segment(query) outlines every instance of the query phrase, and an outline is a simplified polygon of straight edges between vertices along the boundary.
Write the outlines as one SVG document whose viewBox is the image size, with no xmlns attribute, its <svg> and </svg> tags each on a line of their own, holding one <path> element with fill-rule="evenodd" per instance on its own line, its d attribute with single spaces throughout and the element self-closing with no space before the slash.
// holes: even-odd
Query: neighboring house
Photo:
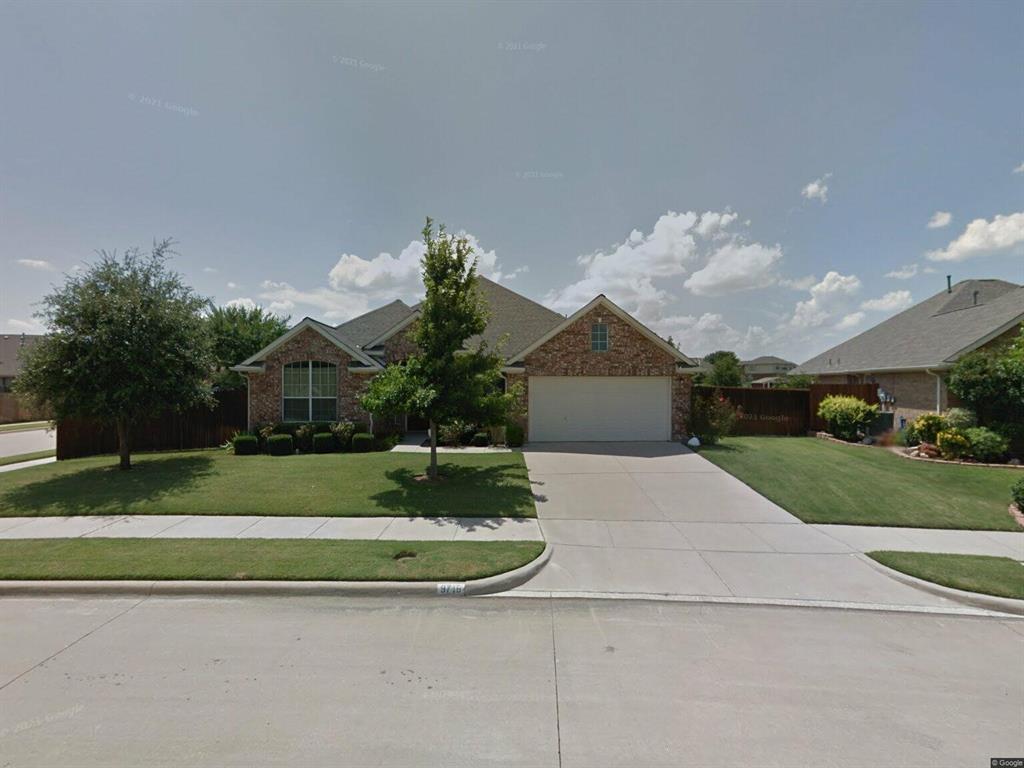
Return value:
<svg viewBox="0 0 1024 768">
<path fill-rule="evenodd" d="M 868 330 L 798 366 L 792 373 L 816 375 L 821 383 L 877 383 L 885 409 L 896 413 L 897 427 L 925 412 L 940 412 L 959 403 L 947 389 L 946 380 L 949 370 L 960 357 L 974 350 L 1003 344 L 1015 337 L 1024 321 L 1024 287 L 1006 281 L 985 279 L 962 281 Z"/>
<path fill-rule="evenodd" d="M 14 381 L 21 370 L 20 354 L 22 350 L 36 343 L 43 336 L 22 333 L 18 334 L 0 334 L 0 393 L 6 393 L 11 392 Z"/>
<path fill-rule="evenodd" d="M 686 433 L 694 362 L 601 294 L 568 318 L 487 279 L 478 278 L 478 288 L 489 310 L 489 322 L 481 337 L 467 340 L 467 348 L 482 343 L 499 348 L 505 362 L 503 374 L 507 384 L 523 384 L 523 425 L 532 441 L 633 440 L 680 440 Z M 370 421 L 358 402 L 369 380 L 388 364 L 400 361 L 416 350 L 411 336 L 419 315 L 418 308 L 396 301 L 335 327 L 306 318 L 267 347 L 232 369 L 244 373 L 249 383 L 249 427 L 283 421 L 335 420 Z"/>
<path fill-rule="evenodd" d="M 758 356 L 751 360 L 741 362 L 745 379 L 751 381 L 771 377 L 779 377 L 787 374 L 796 367 L 796 363 L 774 356 Z"/>
</svg>

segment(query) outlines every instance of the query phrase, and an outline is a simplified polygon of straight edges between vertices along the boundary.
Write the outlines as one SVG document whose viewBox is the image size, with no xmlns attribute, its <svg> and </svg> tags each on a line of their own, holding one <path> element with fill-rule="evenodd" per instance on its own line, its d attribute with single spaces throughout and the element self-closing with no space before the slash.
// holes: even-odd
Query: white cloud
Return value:
<svg viewBox="0 0 1024 768">
<path fill-rule="evenodd" d="M 725 235 L 725 230 L 738 218 L 738 214 L 727 210 L 724 212 L 714 212 L 710 211 L 703 213 L 694 228 L 695 232 L 702 237 L 708 239 L 723 236 Z"/>
<path fill-rule="evenodd" d="M 671 336 L 685 354 L 693 356 L 700 356 L 719 349 L 729 349 L 743 356 L 762 353 L 770 335 L 760 326 L 748 326 L 745 331 L 738 330 L 724 321 L 723 315 L 716 313 L 704 313 L 698 317 L 693 315 L 669 316 L 650 323 L 651 328 L 664 337 Z"/>
<path fill-rule="evenodd" d="M 914 264 L 905 265 L 895 270 L 889 272 L 885 274 L 885 277 L 895 279 L 903 280 L 910 279 L 917 275 L 919 268 L 915 262 Z"/>
<path fill-rule="evenodd" d="M 413 240 L 396 257 L 385 251 L 370 259 L 347 253 L 342 254 L 327 275 L 327 285 L 302 290 L 289 283 L 269 280 L 263 282 L 259 298 L 270 302 L 270 311 L 280 314 L 291 313 L 297 306 L 311 309 L 319 319 L 334 322 L 344 321 L 397 298 L 412 302 L 422 297 L 420 262 L 426 246 L 422 241 Z M 485 250 L 473 234 L 460 232 L 468 241 L 477 260 L 478 273 L 497 282 L 510 279 L 527 270 L 524 266 L 507 273 L 503 271 L 494 250 Z"/>
<path fill-rule="evenodd" d="M 894 312 L 903 310 L 909 308 L 913 303 L 912 294 L 907 290 L 898 290 L 890 292 L 879 298 L 865 301 L 861 304 L 861 308 L 867 310 L 886 312 Z"/>
<path fill-rule="evenodd" d="M 16 262 L 20 265 L 31 269 L 43 271 L 54 271 L 55 267 L 50 262 L 45 260 L 29 259 L 17 259 Z"/>
<path fill-rule="evenodd" d="M 229 289 L 234 290 L 238 288 L 237 284 L 229 281 L 225 286 Z"/>
<path fill-rule="evenodd" d="M 743 244 L 734 238 L 713 253 L 705 266 L 693 274 L 684 282 L 684 286 L 696 295 L 707 296 L 718 296 L 730 293 L 766 287 L 776 283 L 778 279 L 776 269 L 782 257 L 781 247 L 777 245 L 770 247 L 757 243 Z"/>
<path fill-rule="evenodd" d="M 936 211 L 927 223 L 927 227 L 930 229 L 942 228 L 949 225 L 952 219 L 952 213 L 945 211 Z"/>
<path fill-rule="evenodd" d="M 1022 162 L 1022 163 L 1013 169 L 1012 173 L 1017 174 L 1024 174 L 1024 162 Z"/>
<path fill-rule="evenodd" d="M 808 290 L 819 281 L 815 275 L 808 275 L 803 277 L 791 279 L 787 278 L 783 278 L 778 281 L 778 285 L 800 291 Z"/>
<path fill-rule="evenodd" d="M 212 274 L 216 273 L 219 271 L 215 268 L 214 268 L 207 266 L 208 267 L 203 267 L 202 271 L 205 273 Z"/>
<path fill-rule="evenodd" d="M 820 204 L 825 204 L 828 200 L 829 187 L 826 182 L 831 178 L 832 173 L 826 173 L 821 177 L 808 183 L 801 191 L 801 195 L 808 200 L 819 200 Z"/>
<path fill-rule="evenodd" d="M 854 275 L 843 275 L 835 271 L 829 271 L 822 280 L 809 289 L 811 297 L 797 303 L 788 324 L 794 328 L 801 329 L 813 328 L 831 324 L 838 317 L 847 313 L 851 297 L 861 289 L 861 280 Z"/>
<path fill-rule="evenodd" d="M 230 307 L 238 307 L 246 309 L 255 309 L 258 305 L 253 299 L 246 297 L 239 297 L 241 298 L 232 299 L 225 303 L 225 306 Z"/>
<path fill-rule="evenodd" d="M 1024 211 L 1005 215 L 997 215 L 990 221 L 979 218 L 970 222 L 961 235 L 949 243 L 945 249 L 934 250 L 927 253 L 927 257 L 933 261 L 959 261 L 981 255 L 1007 250 L 1024 243 Z"/>
<path fill-rule="evenodd" d="M 861 311 L 857 311 L 846 315 L 835 325 L 835 329 L 841 331 L 848 330 L 855 327 L 861 323 L 865 317 L 865 313 Z"/>
<path fill-rule="evenodd" d="M 44 333 L 45 329 L 38 323 L 33 321 L 27 321 L 14 318 L 10 318 L 6 321 L 8 326 L 15 331 L 29 333 Z"/>
</svg>

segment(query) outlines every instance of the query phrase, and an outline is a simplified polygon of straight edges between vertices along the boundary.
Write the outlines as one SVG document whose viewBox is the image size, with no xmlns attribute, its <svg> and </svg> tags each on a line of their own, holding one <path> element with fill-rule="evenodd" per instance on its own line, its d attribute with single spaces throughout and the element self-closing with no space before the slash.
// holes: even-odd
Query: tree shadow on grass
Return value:
<svg viewBox="0 0 1024 768">
<path fill-rule="evenodd" d="M 386 471 L 385 476 L 397 487 L 372 495 L 370 499 L 397 516 L 418 517 L 535 517 L 533 495 L 525 477 L 515 471 L 523 472 L 521 465 L 510 463 L 481 467 L 442 464 L 438 466 L 443 479 L 435 482 L 423 481 L 415 471 L 405 468 Z"/>
<path fill-rule="evenodd" d="M 213 458 L 203 455 L 191 455 L 134 462 L 132 470 L 126 472 L 118 469 L 116 465 L 87 468 L 49 477 L 0 492 L 0 512 L 20 516 L 54 516 L 132 514 L 148 514 L 154 512 L 145 504 L 156 502 L 165 497 L 193 492 L 212 471 Z"/>
</svg>

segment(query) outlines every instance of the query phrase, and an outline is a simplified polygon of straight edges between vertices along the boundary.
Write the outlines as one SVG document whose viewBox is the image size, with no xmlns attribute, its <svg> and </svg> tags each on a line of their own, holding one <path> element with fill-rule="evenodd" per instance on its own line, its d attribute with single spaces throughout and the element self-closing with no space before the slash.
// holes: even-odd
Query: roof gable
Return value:
<svg viewBox="0 0 1024 768">
<path fill-rule="evenodd" d="M 601 293 L 586 305 L 520 351 L 513 357 L 509 357 L 510 361 L 520 361 L 528 355 L 569 327 L 578 320 L 596 308 L 603 307 L 634 328 L 645 338 L 677 360 L 689 366 L 696 366 L 697 362 L 688 357 L 637 320 L 630 314 L 615 304 Z"/>
<path fill-rule="evenodd" d="M 334 328 L 307 317 L 255 354 L 241 363 L 236 367 L 246 367 L 254 365 L 262 360 L 273 351 L 308 328 L 316 331 L 347 353 L 352 358 L 371 368 L 381 368 L 380 364 L 367 355 L 338 336 Z"/>
<path fill-rule="evenodd" d="M 396 300 L 388 304 L 360 315 L 336 326 L 333 330 L 337 336 L 353 346 L 364 348 L 371 346 L 376 339 L 397 324 L 413 315 L 415 310 L 400 300 Z"/>
</svg>

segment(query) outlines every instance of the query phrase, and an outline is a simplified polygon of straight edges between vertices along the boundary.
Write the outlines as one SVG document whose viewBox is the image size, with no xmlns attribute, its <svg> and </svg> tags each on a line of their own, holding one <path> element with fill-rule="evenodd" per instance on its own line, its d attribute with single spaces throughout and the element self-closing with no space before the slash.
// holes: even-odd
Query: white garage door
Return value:
<svg viewBox="0 0 1024 768">
<path fill-rule="evenodd" d="M 671 439 L 671 393 L 669 377 L 531 377 L 528 382 L 529 402 L 529 441 L 663 441 Z"/>
</svg>

